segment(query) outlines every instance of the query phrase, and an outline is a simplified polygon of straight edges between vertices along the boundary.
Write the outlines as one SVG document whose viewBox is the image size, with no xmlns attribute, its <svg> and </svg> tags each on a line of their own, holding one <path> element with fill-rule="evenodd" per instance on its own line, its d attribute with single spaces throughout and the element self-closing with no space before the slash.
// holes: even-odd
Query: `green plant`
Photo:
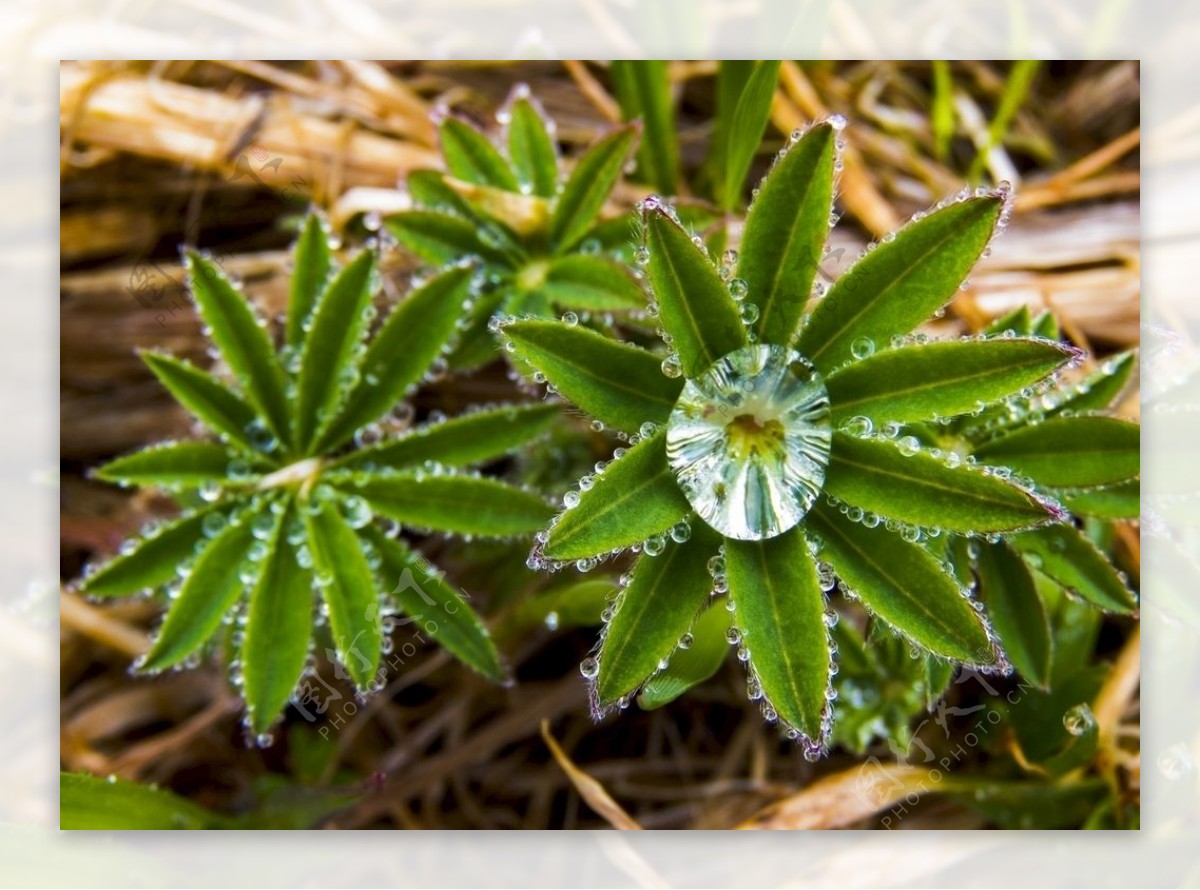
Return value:
<svg viewBox="0 0 1200 890">
<path fill-rule="evenodd" d="M 396 613 L 437 619 L 423 623 L 426 631 L 457 658 L 494 681 L 505 680 L 506 670 L 482 623 L 448 583 L 398 537 L 401 527 L 470 536 L 507 537 L 531 533 L 544 524 L 552 511 L 539 495 L 461 469 L 504 455 L 543 431 L 558 412 L 554 405 L 494 406 L 388 438 L 378 423 L 422 380 L 436 374 L 478 285 L 478 270 L 466 263 L 447 269 L 399 301 L 368 341 L 378 281 L 374 251 L 364 250 L 338 270 L 321 220 L 311 215 L 296 247 L 287 319 L 277 353 L 269 328 L 213 259 L 192 252 L 186 256 L 190 289 L 207 331 L 233 379 L 231 384 L 182 360 L 150 351 L 142 356 L 153 373 L 183 406 L 217 435 L 215 439 L 160 444 L 101 466 L 96 477 L 123 485 L 150 486 L 172 492 L 184 507 L 184 514 L 123 546 L 121 555 L 84 577 L 81 590 L 97 598 L 164 588 L 170 608 L 139 669 L 151 673 L 191 662 L 210 641 L 222 641 L 247 707 L 247 726 L 262 742 L 312 659 L 314 632 L 332 639 L 333 653 L 361 692 L 379 688 L 388 631 Z"/>
<path fill-rule="evenodd" d="M 1104 612 L 1127 615 L 1138 607 L 1126 575 L 1114 566 L 1097 541 L 1110 536 L 1112 521 L 1139 517 L 1140 430 L 1138 424 L 1105 414 L 1125 389 L 1137 361 L 1134 351 L 1113 356 L 1075 382 L 1061 380 L 1039 392 L 1031 392 L 940 427 L 914 426 L 911 433 L 940 447 L 958 451 L 1049 493 L 1079 519 L 1013 535 L 1000 542 L 950 542 L 947 552 L 960 577 L 977 582 L 980 595 L 1004 640 L 1013 665 L 1027 680 L 1048 687 L 1053 653 L 1051 623 L 1042 592 L 1048 586 L 1059 588 Z M 1024 307 L 994 322 L 985 333 L 991 338 L 1012 338 L 1033 335 L 1058 338 L 1058 325 L 1048 311 L 1034 320 Z"/>
<path fill-rule="evenodd" d="M 1008 189 L 965 191 L 875 244 L 825 292 L 818 275 L 830 225 L 841 120 L 834 118 L 795 134 L 762 183 L 747 216 L 739 253 L 727 252 L 716 263 L 659 198 L 643 201 L 638 261 L 646 267 L 666 352 L 661 355 L 566 322 L 510 318 L 500 326 L 507 348 L 581 409 L 628 438 L 613 462 L 583 479 L 531 553 L 531 567 L 587 569 L 627 549 L 640 553 L 607 617 L 597 653 L 582 664 L 598 714 L 625 703 L 688 654 L 696 638 L 693 628 L 716 608 L 728 609 L 726 638 L 749 669 L 749 695 L 815 758 L 829 740 L 836 658 L 829 628 L 838 618 L 826 599 L 837 583 L 909 642 L 940 659 L 998 672 L 1009 666 L 982 605 L 942 551 L 950 535 L 991 541 L 1066 520 L 1068 513 L 1048 493 L 1016 481 L 1008 467 L 985 466 L 971 454 L 940 448 L 906 430 L 906 425 L 931 424 L 935 428 L 1048 382 L 1079 356 L 1077 350 L 1044 336 L 976 337 L 934 342 L 907 335 L 949 301 L 1006 218 Z"/>
<path fill-rule="evenodd" d="M 460 343 L 449 358 L 454 367 L 475 367 L 493 357 L 496 345 L 488 324 L 496 313 L 550 316 L 556 311 L 607 313 L 643 309 L 646 301 L 641 286 L 626 266 L 604 251 L 628 241 L 630 226 L 627 216 L 599 223 L 599 215 L 620 177 L 638 133 L 637 125 L 621 126 L 605 136 L 579 157 L 568 174 L 563 168 L 552 125 L 526 87 L 518 87 L 497 115 L 503 129 L 497 144 L 462 118 L 446 115 L 438 128 L 447 174 L 429 170 L 414 171 L 408 178 L 408 190 L 418 208 L 390 215 L 383 223 L 402 245 L 434 267 L 471 258 L 480 263 L 484 284 Z"/>
</svg>

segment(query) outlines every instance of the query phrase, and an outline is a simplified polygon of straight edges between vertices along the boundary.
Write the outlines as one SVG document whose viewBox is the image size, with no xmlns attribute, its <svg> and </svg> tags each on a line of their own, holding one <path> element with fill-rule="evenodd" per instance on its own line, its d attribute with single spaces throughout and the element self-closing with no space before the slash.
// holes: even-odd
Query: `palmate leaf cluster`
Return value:
<svg viewBox="0 0 1200 890">
<path fill-rule="evenodd" d="M 622 551 L 640 552 L 594 654 L 584 665 L 598 712 L 627 703 L 639 690 L 653 702 L 713 672 L 711 635 L 722 632 L 747 667 L 749 696 L 815 757 L 829 736 L 836 664 L 829 595 L 836 584 L 911 644 L 939 659 L 993 671 L 1028 666 L 1029 610 L 1038 611 L 1032 585 L 993 584 L 1018 569 L 1042 573 L 1103 608 L 1128 612 L 1134 601 L 1125 584 L 1074 528 L 1062 500 L 1100 495 L 1137 475 L 1137 426 L 1102 416 L 1035 417 L 1009 402 L 1047 399 L 1058 374 L 1079 361 L 1078 352 L 1039 330 L 932 342 L 908 335 L 949 301 L 1004 222 L 1009 198 L 1005 189 L 964 192 L 875 244 L 824 292 L 817 275 L 830 225 L 840 121 L 831 120 L 796 134 L 763 181 L 747 214 L 740 252 L 714 259 L 657 197 L 642 202 L 639 259 L 645 266 L 666 350 L 656 353 L 568 323 L 512 318 L 501 329 L 512 351 L 581 409 L 627 436 L 620 458 L 584 480 L 536 547 L 533 562 L 549 569 L 572 563 L 583 569 Z M 793 348 L 825 378 L 834 429 L 822 494 L 797 528 L 762 540 L 724 539 L 697 517 L 667 461 L 664 431 L 686 382 L 751 342 Z M 1068 571 L 1071 566 L 1117 581 L 1104 596 Z M 1082 568 L 1075 558 L 1085 545 L 1101 564 Z M 693 655 L 701 636 L 708 659 Z"/>
<path fill-rule="evenodd" d="M 637 126 L 615 128 L 565 170 L 551 126 L 529 94 L 518 89 L 501 110 L 498 140 L 449 115 L 439 123 L 446 172 L 413 172 L 406 184 L 417 206 L 385 220 L 391 235 L 436 272 L 376 322 L 376 256 L 366 250 L 338 269 L 319 221 L 311 217 L 297 245 L 288 316 L 277 338 L 211 258 L 189 255 L 191 291 L 229 376 L 222 377 L 165 355 L 146 353 L 147 365 L 180 402 L 213 431 L 215 439 L 158 445 L 102 467 L 100 478 L 174 492 L 185 512 L 85 579 L 83 589 L 96 597 L 165 589 L 168 615 L 141 667 L 152 671 L 185 664 L 216 644 L 232 659 L 254 733 L 266 733 L 323 641 L 360 690 L 379 687 L 394 615 L 437 616 L 430 634 L 460 660 L 495 681 L 508 673 L 482 621 L 397 530 L 505 538 L 538 533 L 530 567 L 588 571 L 623 553 L 636 555 L 604 617 L 601 642 L 582 666 L 598 714 L 637 700 L 644 708 L 663 705 L 714 674 L 731 649 L 747 671 L 747 696 L 814 758 L 833 740 L 860 750 L 881 734 L 904 743 L 910 715 L 937 702 L 959 664 L 994 673 L 1014 668 L 1039 687 L 1051 687 L 1058 611 L 1068 598 L 1114 614 L 1137 609 L 1129 584 L 1095 544 L 1111 521 L 1138 515 L 1138 426 L 1105 414 L 1128 380 L 1135 358 L 1122 355 L 1067 384 L 1082 354 L 1061 341 L 1052 317 L 1013 313 L 976 337 L 931 341 L 913 331 L 943 310 L 1007 219 L 1007 188 L 960 193 L 875 243 L 830 286 L 820 271 L 831 227 L 843 121 L 831 118 L 793 135 L 754 194 L 737 250 L 711 256 L 680 206 L 649 197 L 632 217 L 601 218 L 636 141 Z M 832 430 L 826 471 L 814 504 L 795 528 L 756 540 L 726 538 L 697 515 L 666 457 L 666 428 L 684 388 L 724 357 L 756 344 L 793 350 L 826 386 Z M 567 494 L 559 515 L 537 494 L 467 470 L 519 449 L 561 418 L 557 402 L 494 406 L 395 436 L 378 424 L 431 372 L 476 367 L 497 355 L 499 339 L 515 367 L 623 438 L 619 450 Z M 640 164 L 670 179 L 671 158 L 644 150 Z M 847 600 L 863 605 L 872 628 L 839 619 Z M 657 324 L 661 344 L 646 345 L 645 319 Z M 729 198 L 742 179 L 732 175 L 718 192 Z M 749 160 L 731 135 L 742 178 Z M 622 316 L 635 320 L 624 340 L 617 334 Z"/>
<path fill-rule="evenodd" d="M 487 324 L 496 313 L 549 316 L 563 311 L 601 313 L 639 311 L 647 302 L 639 282 L 615 256 L 629 241 L 630 221 L 626 216 L 601 222 L 600 215 L 622 173 L 639 131 L 633 124 L 614 129 L 585 151 L 568 172 L 562 166 L 553 126 L 526 88 L 518 87 L 497 116 L 501 131 L 496 142 L 463 118 L 446 114 L 438 127 L 446 173 L 419 169 L 408 176 L 407 188 L 416 207 L 385 218 L 386 229 L 406 248 L 433 267 L 470 257 L 480 264 L 485 284 L 460 343 L 449 358 L 453 367 L 472 368 L 494 357 L 496 344 Z"/>
<path fill-rule="evenodd" d="M 382 684 L 381 660 L 396 614 L 421 620 L 421 628 L 462 661 L 493 680 L 504 680 L 507 671 L 482 622 L 456 590 L 398 535 L 401 527 L 471 536 L 506 537 L 531 533 L 545 523 L 551 511 L 539 495 L 464 470 L 520 447 L 547 427 L 558 411 L 553 405 L 497 405 L 387 438 L 378 423 L 436 367 L 457 336 L 460 319 L 478 287 L 477 270 L 465 263 L 448 268 L 397 303 L 369 337 L 378 282 L 375 251 L 365 250 L 338 269 L 322 222 L 313 214 L 297 243 L 287 316 L 278 350 L 271 329 L 213 259 L 193 252 L 186 256 L 190 288 L 209 335 L 231 375 L 228 381 L 168 354 L 144 353 L 144 359 L 159 381 L 214 435 L 211 439 L 165 443 L 116 459 L 95 472 L 104 481 L 166 489 L 186 506 L 181 516 L 128 543 L 119 556 L 84 577 L 82 590 L 97 598 L 164 589 L 169 597 L 166 618 L 138 667 L 149 673 L 189 663 L 208 645 L 223 644 L 246 702 L 248 727 L 263 740 L 305 671 L 313 667 L 312 650 L 320 639 L 358 689 L 369 692 Z"/>
</svg>

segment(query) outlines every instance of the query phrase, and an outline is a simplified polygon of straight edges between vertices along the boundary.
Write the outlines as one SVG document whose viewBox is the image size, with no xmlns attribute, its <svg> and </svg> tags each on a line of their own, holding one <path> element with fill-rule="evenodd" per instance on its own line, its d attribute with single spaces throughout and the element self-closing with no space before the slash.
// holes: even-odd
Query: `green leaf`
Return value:
<svg viewBox="0 0 1200 890">
<path fill-rule="evenodd" d="M 1101 411 L 1110 407 L 1124 391 L 1136 366 L 1137 351 L 1129 351 L 1105 360 L 1097 370 L 1088 375 L 1078 384 L 1067 391 L 1062 400 L 1048 413 L 1052 415 L 1074 412 Z"/>
<path fill-rule="evenodd" d="M 722 200 L 723 208 L 730 211 L 739 203 L 742 188 L 767 124 L 780 66 L 780 61 L 758 61 L 737 100 L 722 157 L 724 161 Z"/>
<path fill-rule="evenodd" d="M 61 830 L 197 830 L 229 827 L 226 819 L 168 791 L 114 777 L 106 779 L 87 774 L 62 772 L 60 776 L 60 797 L 59 802 L 60 826 Z"/>
<path fill-rule="evenodd" d="M 1031 313 L 1028 306 L 1024 304 L 1006 314 L 993 319 L 983 330 L 985 336 L 998 337 L 1006 332 L 1010 332 L 1014 335 L 1020 337 L 1027 337 L 1033 334 Z"/>
<path fill-rule="evenodd" d="M 406 434 L 374 445 L 356 450 L 331 465 L 330 469 L 357 469 L 372 465 L 377 468 L 387 467 L 400 469 L 429 462 L 455 467 L 466 466 L 497 458 L 518 448 L 544 431 L 561 414 L 561 406 L 556 403 L 527 405 L 511 405 L 475 411 L 450 420 L 417 428 Z"/>
<path fill-rule="evenodd" d="M 1049 341 L 1023 338 L 942 341 L 883 350 L 832 373 L 826 382 L 835 423 L 860 414 L 878 423 L 920 421 L 972 412 L 982 404 L 998 401 L 1040 381 L 1070 360 L 1071 348 Z"/>
<path fill-rule="evenodd" d="M 493 628 L 493 636 L 501 647 L 515 647 L 536 636 L 544 629 L 564 630 L 582 627 L 599 627 L 603 622 L 603 612 L 607 604 L 617 593 L 616 580 L 610 578 L 569 582 L 538 594 L 523 597 L 501 616 Z"/>
<path fill-rule="evenodd" d="M 305 339 L 303 327 L 324 291 L 333 270 L 334 262 L 328 234 L 319 216 L 315 213 L 310 213 L 293 251 L 293 268 L 290 284 L 289 301 L 286 328 L 286 343 L 293 348 L 298 347 Z"/>
<path fill-rule="evenodd" d="M 638 706 L 645 710 L 651 710 L 664 706 L 692 688 L 706 681 L 716 674 L 726 657 L 729 646 L 726 635 L 729 628 L 731 615 L 720 603 L 705 610 L 696 620 L 689 631 L 692 641 L 690 647 L 678 649 L 671 657 L 666 669 L 659 672 L 646 681 L 638 696 Z"/>
<path fill-rule="evenodd" d="M 223 446 L 216 443 L 197 441 L 186 441 L 155 445 L 134 453 L 117 458 L 94 471 L 95 477 L 109 482 L 167 488 L 198 487 L 207 482 L 225 482 L 230 456 Z"/>
<path fill-rule="evenodd" d="M 425 210 L 413 210 L 393 214 L 385 218 L 384 225 L 400 244 L 426 262 L 435 265 L 457 262 L 465 258 L 477 256 L 490 263 L 509 265 L 510 259 L 502 249 L 485 244 L 480 238 L 480 224 L 447 213 Z"/>
<path fill-rule="evenodd" d="M 246 299 L 231 283 L 216 263 L 194 251 L 186 253 L 189 283 L 200 314 L 211 331 L 211 338 L 248 398 L 263 416 L 276 436 L 285 444 L 290 442 L 289 409 L 285 388 L 285 373 L 278 361 L 269 335 Z"/>
<path fill-rule="evenodd" d="M 665 431 L 640 441 L 596 476 L 592 488 L 581 493 L 578 505 L 562 513 L 551 528 L 544 550 L 546 557 L 557 560 L 571 560 L 592 557 L 629 546 L 665 532 L 689 514 L 690 508 L 666 462 Z"/>
<path fill-rule="evenodd" d="M 509 156 L 520 187 L 542 197 L 550 198 L 555 195 L 558 184 L 558 153 L 541 112 L 529 98 L 519 97 L 511 105 L 509 111 L 510 117 L 507 131 Z"/>
<path fill-rule="evenodd" d="M 1052 652 L 1051 632 L 1046 612 L 1032 576 L 1023 559 L 1005 542 L 989 543 L 981 542 L 976 563 L 979 576 L 979 591 L 1007 657 L 1023 677 L 1044 688 L 1049 684 Z"/>
<path fill-rule="evenodd" d="M 1061 489 L 1055 490 L 1051 493 L 1073 514 L 1108 519 L 1137 519 L 1140 514 L 1140 479 L 1135 478 L 1115 485 L 1091 488 Z"/>
<path fill-rule="evenodd" d="M 597 312 L 645 308 L 647 297 L 637 282 L 622 265 L 605 257 L 580 253 L 551 259 L 548 264 L 545 279 L 539 290 L 550 302 L 566 308 Z"/>
<path fill-rule="evenodd" d="M 1060 331 L 1057 319 L 1052 311 L 1046 310 L 1041 313 L 1031 322 L 1031 333 L 1035 336 L 1057 341 L 1060 337 Z"/>
<path fill-rule="evenodd" d="M 682 543 L 668 542 L 664 551 L 657 556 L 643 555 L 635 564 L 630 583 L 619 596 L 615 613 L 606 628 L 599 656 L 599 668 L 594 693 L 600 708 L 606 708 L 634 691 L 659 668 L 660 663 L 676 652 L 680 639 L 691 627 L 697 615 L 709 601 L 713 583 L 707 567 L 708 560 L 715 555 L 720 544 L 719 536 L 701 523 L 696 523 L 690 538 Z"/>
<path fill-rule="evenodd" d="M 617 129 L 600 140 L 579 159 L 559 194 L 551 222 L 551 243 L 557 253 L 564 252 L 576 244 L 590 228 L 603 206 L 620 175 L 627 156 L 639 130 L 636 125 L 628 125 Z"/>
<path fill-rule="evenodd" d="M 1053 418 L 1022 427 L 978 447 L 974 455 L 982 463 L 1008 467 L 1042 485 L 1053 487 L 1086 487 L 1118 483 L 1137 477 L 1140 471 L 1140 428 L 1138 424 L 1099 415 L 1079 415 Z"/>
<path fill-rule="evenodd" d="M 332 500 L 314 500 L 301 505 L 307 528 L 307 538 L 315 579 L 328 612 L 329 627 L 339 660 L 359 690 L 368 689 L 376 680 L 382 648 L 382 624 L 373 574 L 357 535 L 340 513 L 338 504 Z"/>
<path fill-rule="evenodd" d="M 502 329 L 503 336 L 513 345 L 516 356 L 542 373 L 561 394 L 586 412 L 609 426 L 628 432 L 637 431 L 644 422 L 665 423 L 682 388 L 682 381 L 664 376 L 660 359 L 645 349 L 613 340 L 589 329 L 555 322 L 526 320 L 505 324 Z"/>
<path fill-rule="evenodd" d="M 296 446 L 307 450 L 317 434 L 332 418 L 349 387 L 343 378 L 357 371 L 356 353 L 368 326 L 367 313 L 375 283 L 375 256 L 373 251 L 365 250 L 336 275 L 323 294 L 312 313 L 311 328 L 306 337 L 296 389 Z"/>
<path fill-rule="evenodd" d="M 882 439 L 865 440 L 835 432 L 824 490 L 847 503 L 888 518 L 915 525 L 958 533 L 1006 532 L 1030 527 L 1061 516 L 1061 511 L 1030 493 L 1000 478 L 966 466 L 951 467 L 923 451 L 906 456 L 895 442 Z"/>
<path fill-rule="evenodd" d="M 1031 567 L 1049 577 L 1081 598 L 1106 611 L 1126 613 L 1136 610 L 1136 599 L 1123 578 L 1091 541 L 1072 525 L 1060 524 L 1023 533 L 1012 537 L 1011 542 L 1025 557 Z"/>
<path fill-rule="evenodd" d="M 609 67 L 616 95 L 626 121 L 640 119 L 642 123 L 642 137 L 638 153 L 638 180 L 649 184 L 664 194 L 675 194 L 677 190 L 679 158 L 679 149 L 669 68 L 667 62 L 662 60 L 613 60 Z"/>
<path fill-rule="evenodd" d="M 411 292 L 390 313 L 370 343 L 363 358 L 358 381 L 347 396 L 337 417 L 320 436 L 314 451 L 321 453 L 331 451 L 351 438 L 356 430 L 371 423 L 391 410 L 413 385 L 419 381 L 455 334 L 457 322 L 462 316 L 464 302 L 469 298 L 474 270 L 466 265 L 446 270 Z"/>
<path fill-rule="evenodd" d="M 176 576 L 179 565 L 192 557 L 198 544 L 207 539 L 204 530 L 205 519 L 211 514 L 217 513 L 226 520 L 233 504 L 226 500 L 219 506 L 207 506 L 165 524 L 153 534 L 140 540 L 130 552 L 118 556 L 84 577 L 79 589 L 91 596 L 123 596 L 162 586 Z"/>
<path fill-rule="evenodd" d="M 672 216 L 668 207 L 653 199 L 643 201 L 644 234 L 649 255 L 648 273 L 662 325 L 674 339 L 673 349 L 678 353 L 685 378 L 692 378 L 700 374 L 719 358 L 747 345 L 747 338 L 736 303 L 709 258 Z"/>
<path fill-rule="evenodd" d="M 476 128 L 456 117 L 446 117 L 438 130 L 444 160 L 447 168 L 453 176 L 468 183 L 499 188 L 513 192 L 519 191 L 517 179 L 506 160 L 486 136 Z"/>
<path fill-rule="evenodd" d="M 142 351 L 141 358 L 158 379 L 181 405 L 215 432 L 226 436 L 232 444 L 246 452 L 261 456 L 250 437 L 249 430 L 257 418 L 255 410 L 238 395 L 215 378 L 186 361 L 162 354 Z"/>
<path fill-rule="evenodd" d="M 749 663 L 765 697 L 786 725 L 799 730 L 811 745 L 824 745 L 826 730 L 824 718 L 829 707 L 827 692 L 832 679 L 830 634 L 825 623 L 825 601 L 814 562 L 800 526 L 782 535 L 763 541 L 725 540 L 725 552 L 730 598 L 737 607 L 732 620 L 741 634 L 741 644 L 750 651 Z"/>
<path fill-rule="evenodd" d="M 257 734 L 265 733 L 285 708 L 304 670 L 312 635 L 313 579 L 311 572 L 300 565 L 295 548 L 287 541 L 291 524 L 300 522 L 293 502 L 289 501 L 286 509 L 280 512 L 250 598 L 241 655 L 244 684 L 243 689 L 251 730 Z"/>
<path fill-rule="evenodd" d="M 823 373 L 828 373 L 852 357 L 852 345 L 859 341 L 870 341 L 875 347 L 887 344 L 893 336 L 907 334 L 943 306 L 953 295 L 988 244 L 1005 202 L 998 193 L 956 202 L 904 227 L 889 240 L 884 240 L 841 275 L 809 317 L 799 336 L 798 348 Z"/>
<path fill-rule="evenodd" d="M 148 652 L 137 666 L 140 670 L 156 672 L 176 665 L 203 646 L 219 628 L 246 588 L 241 576 L 248 559 L 248 553 L 255 540 L 252 530 L 265 517 L 264 506 L 260 504 L 236 516 L 201 549 L 172 602 L 165 619 Z"/>
<path fill-rule="evenodd" d="M 936 655 L 975 665 L 995 665 L 996 657 L 982 621 L 955 580 L 931 553 L 881 526 L 870 528 L 847 518 L 825 504 L 816 505 L 805 520 L 819 546 L 819 556 L 828 562 L 845 585 L 873 612 L 901 634 Z"/>
<path fill-rule="evenodd" d="M 799 141 L 790 144 L 782 158 L 777 159 L 763 181 L 747 214 L 736 274 L 747 286 L 746 300 L 758 306 L 759 316 L 754 328 L 763 342 L 788 346 L 794 338 L 824 252 L 832 208 L 835 148 L 834 128 L 826 122 L 811 128 Z"/>
<path fill-rule="evenodd" d="M 399 540 L 390 538 L 375 526 L 368 526 L 363 532 L 382 558 L 379 574 L 385 581 L 389 596 L 394 599 L 404 614 L 417 622 L 417 626 L 464 664 L 495 682 L 504 682 L 508 674 L 484 624 L 466 601 L 465 596 L 456 591 L 429 563 Z"/>
<path fill-rule="evenodd" d="M 933 710 L 945 694 L 957 670 L 957 665 L 928 654 L 924 659 L 925 665 L 925 705 L 927 710 Z"/>
<path fill-rule="evenodd" d="M 375 511 L 409 526 L 432 529 L 443 532 L 492 537 L 501 537 L 528 534 L 544 527 L 554 512 L 538 495 L 505 484 L 496 480 L 464 475 L 426 475 L 421 471 L 402 473 L 390 471 L 378 475 L 356 474 L 347 478 L 329 477 L 339 488 L 364 496 Z"/>
</svg>

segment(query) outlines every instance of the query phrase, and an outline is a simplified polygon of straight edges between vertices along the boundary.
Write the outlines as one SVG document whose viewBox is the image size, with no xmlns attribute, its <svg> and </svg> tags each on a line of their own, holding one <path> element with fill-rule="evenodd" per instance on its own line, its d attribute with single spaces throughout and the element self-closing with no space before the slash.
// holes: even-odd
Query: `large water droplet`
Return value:
<svg viewBox="0 0 1200 890">
<path fill-rule="evenodd" d="M 829 402 L 823 379 L 800 354 L 775 345 L 755 345 L 719 358 L 705 374 L 686 383 L 669 420 L 666 433 L 668 462 L 691 505 L 708 524 L 726 536 L 741 540 L 760 540 L 776 536 L 797 525 L 813 503 L 824 482 L 831 441 Z"/>
</svg>

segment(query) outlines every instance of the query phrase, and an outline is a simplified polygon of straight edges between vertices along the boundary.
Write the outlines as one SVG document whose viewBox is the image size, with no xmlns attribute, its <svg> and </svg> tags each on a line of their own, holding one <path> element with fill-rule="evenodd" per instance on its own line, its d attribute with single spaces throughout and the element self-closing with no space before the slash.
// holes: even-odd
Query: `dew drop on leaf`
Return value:
<svg viewBox="0 0 1200 890">
<path fill-rule="evenodd" d="M 667 459 L 686 498 L 705 522 L 728 537 L 741 540 L 760 540 L 777 536 L 797 525 L 812 505 L 823 485 L 831 442 L 829 400 L 822 378 L 801 355 L 783 347 L 763 344 L 737 350 L 716 361 L 705 374 L 686 383 L 667 424 Z"/>
</svg>

